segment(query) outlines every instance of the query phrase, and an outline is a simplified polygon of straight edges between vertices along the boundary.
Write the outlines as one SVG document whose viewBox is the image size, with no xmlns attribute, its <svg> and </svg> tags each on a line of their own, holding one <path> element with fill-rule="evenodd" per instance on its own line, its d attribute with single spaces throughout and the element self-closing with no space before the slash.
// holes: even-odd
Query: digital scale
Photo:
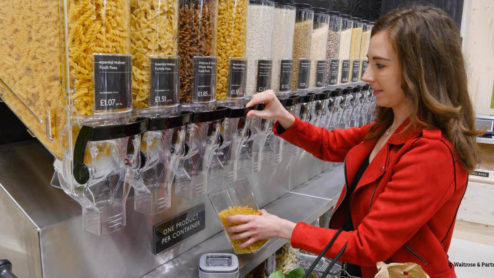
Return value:
<svg viewBox="0 0 494 278">
<path fill-rule="evenodd" d="M 486 128 L 486 130 L 484 134 L 480 137 L 490 138 L 494 137 L 494 116 L 488 116 L 480 115 L 476 117 L 476 128 L 478 129 L 482 129 Z"/>
<path fill-rule="evenodd" d="M 237 256 L 233 254 L 227 253 L 207 253 L 200 256 L 199 267 L 199 278 L 235 278 L 239 277 L 239 262 Z"/>
</svg>

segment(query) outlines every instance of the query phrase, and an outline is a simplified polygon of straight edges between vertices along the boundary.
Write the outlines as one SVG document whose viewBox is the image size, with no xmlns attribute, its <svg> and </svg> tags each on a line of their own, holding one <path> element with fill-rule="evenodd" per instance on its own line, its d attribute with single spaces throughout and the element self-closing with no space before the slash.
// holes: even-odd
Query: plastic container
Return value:
<svg viewBox="0 0 494 278">
<path fill-rule="evenodd" d="M 328 129 L 332 129 L 339 128 L 339 126 L 343 109 L 343 101 L 344 99 L 341 88 L 336 88 L 338 89 L 333 90 L 331 94 L 329 108 L 329 112 Z"/>
<path fill-rule="evenodd" d="M 311 61 L 311 66 L 309 88 L 318 88 L 322 87 L 326 85 L 326 77 L 327 59 L 326 61 L 328 39 L 329 19 L 329 15 L 326 9 L 320 8 L 314 8 L 313 29 L 311 39 L 311 49 L 310 53 Z"/>
<path fill-rule="evenodd" d="M 179 62 L 177 46 L 178 34 L 178 0 L 166 0 L 162 1 L 144 0 L 132 0 L 131 5 L 131 37 L 132 69 L 133 73 L 132 77 L 132 87 L 133 107 L 136 109 L 144 109 L 165 110 L 175 113 L 178 111 L 179 101 L 178 97 L 179 83 Z"/>
<path fill-rule="evenodd" d="M 250 188 L 247 180 L 243 179 L 232 184 L 232 186 L 227 189 L 212 193 L 209 194 L 209 198 L 225 230 L 225 234 L 228 238 L 233 248 L 233 251 L 237 254 L 251 253 L 255 252 L 264 246 L 267 240 L 260 240 L 246 248 L 240 248 L 239 245 L 247 240 L 232 240 L 229 234 L 226 230 L 227 227 L 233 226 L 233 224 L 225 220 L 227 217 L 233 215 L 245 214 L 252 215 L 260 215 L 260 212 L 252 191 Z"/>
<path fill-rule="evenodd" d="M 149 124 L 148 131 L 142 135 L 142 142 L 140 147 L 141 155 L 144 159 L 139 168 L 135 170 L 131 183 L 134 190 L 134 209 L 139 212 L 149 215 L 153 215 L 161 213 L 171 207 L 172 185 L 178 165 L 177 161 L 184 152 L 185 138 L 185 129 L 190 120 L 191 113 L 183 113 L 179 115 L 149 118 Z"/>
<path fill-rule="evenodd" d="M 341 15 L 342 20 L 339 50 L 338 52 L 339 58 L 339 71 L 338 84 L 345 84 L 349 82 L 351 65 L 350 67 L 350 57 L 351 43 L 352 35 L 353 23 L 349 15 Z"/>
<path fill-rule="evenodd" d="M 247 20 L 247 41 L 246 54 L 248 66 L 247 67 L 247 84 L 246 95 L 251 96 L 258 92 L 270 89 L 271 85 L 272 57 L 272 36 L 274 21 L 274 2 L 266 0 L 249 0 Z"/>
<path fill-rule="evenodd" d="M 208 192 L 208 187 L 207 183 L 209 170 L 215 153 L 221 145 L 221 141 L 223 126 L 223 120 L 227 112 L 227 108 L 219 108 L 215 110 L 199 112 L 194 112 L 191 116 L 190 122 L 187 126 L 185 137 L 185 151 L 180 157 L 178 162 L 179 164 L 175 176 L 175 195 L 192 202 L 201 198 Z"/>
<path fill-rule="evenodd" d="M 327 85 L 334 85 L 338 84 L 339 62 L 339 54 L 341 31 L 341 18 L 339 13 L 334 11 L 330 11 L 329 14 L 330 18 L 328 31 L 327 52 L 326 58 L 328 62 L 327 73 Z"/>
<path fill-rule="evenodd" d="M 55 157 L 62 159 L 65 150 L 71 148 L 72 132 L 62 135 L 63 131 L 73 130 L 69 125 L 75 124 L 79 125 L 81 121 L 108 113 L 127 113 L 132 109 L 130 86 L 131 71 L 130 66 L 130 5 L 128 0 L 111 1 L 108 5 L 103 6 L 96 3 L 70 0 L 60 1 L 31 1 L 20 2 L 16 1 L 3 1 L 0 13 L 1 17 L 0 52 L 3 58 L 0 62 L 0 86 L 3 100 Z M 116 62 L 118 75 L 112 68 L 106 68 L 102 63 Z M 110 88 L 105 87 L 107 78 L 114 80 Z M 37 17 L 32 17 L 32 11 L 36 11 Z M 101 64 L 103 67 L 94 67 L 95 63 Z"/>
<path fill-rule="evenodd" d="M 216 41 L 218 58 L 217 77 L 217 87 L 216 100 L 224 100 L 228 98 L 241 98 L 245 96 L 246 84 L 246 77 L 247 63 L 245 58 L 246 50 L 247 20 L 248 0 L 239 0 L 235 1 L 225 0 L 219 0 L 218 5 L 218 12 L 217 35 Z"/>
<path fill-rule="evenodd" d="M 350 53 L 351 79 L 350 77 L 351 82 L 358 82 L 360 78 L 360 61 L 361 47 L 363 28 L 363 23 L 359 18 L 352 18 L 353 24 L 352 31 L 351 48 Z"/>
<path fill-rule="evenodd" d="M 181 60 L 180 69 L 180 102 L 184 105 L 188 106 L 192 105 L 201 109 L 213 109 L 216 98 L 216 77 L 217 69 L 216 46 L 218 4 L 218 0 L 180 0 L 179 13 L 179 21 L 178 52 Z"/>
<path fill-rule="evenodd" d="M 311 42 L 313 26 L 313 12 L 309 4 L 298 3 L 296 6 L 296 20 L 293 47 L 293 66 L 292 89 L 293 91 L 303 89 L 309 89 L 310 68 L 311 60 L 310 61 Z"/>
<path fill-rule="evenodd" d="M 293 44 L 295 28 L 295 15 L 296 17 L 295 7 L 292 0 L 277 0 L 275 2 L 274 21 L 272 39 L 272 49 L 273 69 L 271 89 L 279 96 L 282 97 L 291 91 L 293 68 Z"/>
</svg>

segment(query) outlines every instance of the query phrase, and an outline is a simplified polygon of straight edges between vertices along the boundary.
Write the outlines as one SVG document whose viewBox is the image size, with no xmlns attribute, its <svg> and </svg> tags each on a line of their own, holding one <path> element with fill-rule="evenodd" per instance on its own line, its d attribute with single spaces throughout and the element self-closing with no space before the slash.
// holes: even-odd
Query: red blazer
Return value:
<svg viewBox="0 0 494 278">
<path fill-rule="evenodd" d="M 346 243 L 347 247 L 340 260 L 361 266 L 363 277 L 374 277 L 377 271 L 376 265 L 377 261 L 402 262 L 413 262 L 419 264 L 433 278 L 456 277 L 453 265 L 449 262 L 447 252 L 450 244 L 458 208 L 465 192 L 467 184 L 468 172 L 462 167 L 453 147 L 438 130 L 410 130 L 402 132 L 407 123 L 404 123 L 392 136 L 371 162 L 358 183 L 351 198 L 351 215 L 355 230 L 341 233 L 325 256 L 334 257 Z M 336 229 L 343 226 L 347 205 L 341 205 L 348 187 L 365 158 L 369 155 L 377 140 L 363 141 L 371 125 L 343 129 L 327 130 L 296 119 L 292 127 L 280 134 L 277 133 L 276 122 L 273 128 L 275 133 L 291 143 L 303 148 L 322 160 L 340 162 L 344 161 L 346 185 L 342 191 L 331 219 L 330 228 L 320 228 L 299 222 L 293 231 L 291 239 L 292 246 L 319 254 L 335 233 Z"/>
</svg>

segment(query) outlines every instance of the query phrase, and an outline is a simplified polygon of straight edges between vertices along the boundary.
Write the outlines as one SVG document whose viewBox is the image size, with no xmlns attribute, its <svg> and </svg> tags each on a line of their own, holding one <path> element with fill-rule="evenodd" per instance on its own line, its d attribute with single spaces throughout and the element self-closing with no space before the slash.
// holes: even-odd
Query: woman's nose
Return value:
<svg viewBox="0 0 494 278">
<path fill-rule="evenodd" d="M 372 75 L 371 69 L 370 68 L 372 67 L 368 66 L 365 71 L 362 77 L 362 81 L 369 83 L 373 82 L 374 80 L 373 76 Z"/>
</svg>

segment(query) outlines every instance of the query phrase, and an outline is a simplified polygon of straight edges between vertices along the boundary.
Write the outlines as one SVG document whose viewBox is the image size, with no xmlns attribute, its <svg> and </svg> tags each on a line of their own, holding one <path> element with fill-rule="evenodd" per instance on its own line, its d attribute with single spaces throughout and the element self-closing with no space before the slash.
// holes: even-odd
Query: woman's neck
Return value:
<svg viewBox="0 0 494 278">
<path fill-rule="evenodd" d="M 393 110 L 394 118 L 393 116 L 393 121 L 391 125 L 391 128 L 396 129 L 411 115 L 411 107 L 408 102 L 404 103 L 401 103 L 403 104 L 392 108 Z"/>
</svg>

